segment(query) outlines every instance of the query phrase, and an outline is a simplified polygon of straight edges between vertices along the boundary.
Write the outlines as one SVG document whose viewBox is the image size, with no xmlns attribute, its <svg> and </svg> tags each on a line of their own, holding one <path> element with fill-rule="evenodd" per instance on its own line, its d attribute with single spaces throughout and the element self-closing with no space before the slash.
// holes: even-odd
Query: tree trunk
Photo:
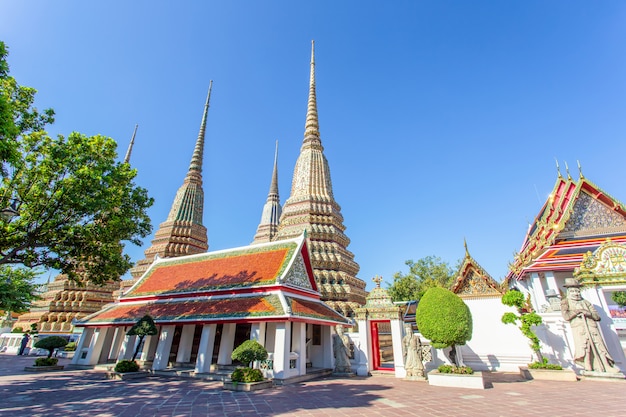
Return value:
<svg viewBox="0 0 626 417">
<path fill-rule="evenodd" d="M 142 342 L 145 336 L 141 335 L 143 336 L 140 336 L 139 341 L 136 346 L 134 354 L 132 358 L 132 361 L 135 361 L 137 355 L 138 355 L 139 350 L 140 346 L 141 348 Z"/>
</svg>

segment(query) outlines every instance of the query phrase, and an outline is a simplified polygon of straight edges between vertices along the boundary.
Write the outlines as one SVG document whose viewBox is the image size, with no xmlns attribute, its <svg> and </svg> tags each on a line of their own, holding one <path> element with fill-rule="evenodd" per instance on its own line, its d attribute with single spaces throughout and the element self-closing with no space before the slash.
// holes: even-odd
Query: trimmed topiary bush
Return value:
<svg viewBox="0 0 626 417">
<path fill-rule="evenodd" d="M 36 358 L 35 361 L 34 366 L 56 366 L 58 362 L 58 358 L 45 357 L 47 358 Z"/>
<path fill-rule="evenodd" d="M 446 289 L 438 287 L 434 287 L 427 290 L 419 302 L 416 312 L 416 321 L 418 329 L 423 336 L 429 340 L 434 348 L 442 349 L 451 346 L 451 360 L 456 366 L 455 346 L 464 344 L 471 339 L 473 327 L 471 313 L 468 307 L 459 296 Z"/>
<path fill-rule="evenodd" d="M 150 315 L 146 314 L 128 331 L 127 335 L 132 336 L 139 336 L 139 340 L 138 342 L 131 361 L 134 361 L 138 355 L 139 349 L 145 336 L 150 336 L 158 334 L 158 330 L 156 326 L 154 321 Z"/>
<path fill-rule="evenodd" d="M 247 368 L 239 368 L 234 371 L 231 376 L 231 380 L 234 382 L 250 383 L 263 381 L 264 379 L 263 375 L 259 369 L 254 369 L 245 367 Z"/>
<path fill-rule="evenodd" d="M 129 360 L 122 360 L 118 362 L 117 362 L 115 366 L 114 371 L 120 373 L 135 372 L 139 371 L 139 366 L 135 361 Z"/>
<path fill-rule="evenodd" d="M 68 341 L 60 336 L 50 336 L 41 339 L 37 341 L 34 345 L 35 348 L 39 348 L 41 349 L 48 350 L 49 354 L 48 353 L 48 358 L 52 358 L 51 357 L 55 349 L 63 347 L 67 345 Z"/>
<path fill-rule="evenodd" d="M 248 366 L 255 361 L 262 361 L 267 359 L 268 355 L 267 350 L 259 343 L 255 340 L 246 340 L 233 351 L 231 357 L 232 359 L 240 362 Z"/>
</svg>

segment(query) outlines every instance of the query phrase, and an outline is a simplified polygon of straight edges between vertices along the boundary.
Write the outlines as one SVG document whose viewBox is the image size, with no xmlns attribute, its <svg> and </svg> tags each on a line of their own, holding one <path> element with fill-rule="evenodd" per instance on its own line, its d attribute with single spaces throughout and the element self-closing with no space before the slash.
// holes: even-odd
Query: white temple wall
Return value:
<svg viewBox="0 0 626 417">
<path fill-rule="evenodd" d="M 473 327 L 472 339 L 458 349 L 460 355 L 456 356 L 466 365 L 478 370 L 517 371 L 519 366 L 524 366 L 531 361 L 532 355 L 528 340 L 515 325 L 502 323 L 501 317 L 506 312 L 515 310 L 502 304 L 500 297 L 485 297 L 483 298 L 463 299 L 472 313 Z M 439 350 L 433 353 L 433 362 L 434 367 L 449 361 L 443 351 Z"/>
</svg>

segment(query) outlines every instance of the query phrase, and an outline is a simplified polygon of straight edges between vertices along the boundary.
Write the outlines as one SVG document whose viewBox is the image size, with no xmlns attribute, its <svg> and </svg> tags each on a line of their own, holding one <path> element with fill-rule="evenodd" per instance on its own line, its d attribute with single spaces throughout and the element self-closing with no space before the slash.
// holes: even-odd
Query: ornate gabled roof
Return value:
<svg viewBox="0 0 626 417">
<path fill-rule="evenodd" d="M 291 193 L 283 208 L 276 240 L 289 238 L 300 235 L 305 230 L 309 236 L 312 261 L 316 279 L 322 289 L 322 296 L 330 305 L 348 315 L 356 308 L 365 303 L 365 283 L 356 276 L 360 267 L 354 260 L 354 255 L 347 248 L 350 242 L 349 238 L 344 234 L 345 228 L 340 206 L 334 199 L 329 165 L 325 156 L 320 136 L 316 95 L 314 43 L 312 43 L 310 68 L 310 81 L 304 137 L 293 175 Z"/>
<path fill-rule="evenodd" d="M 306 268 L 305 260 L 308 256 L 308 250 L 304 236 L 294 239 L 182 257 L 156 260 L 138 282 L 123 296 L 120 300 L 149 296 L 157 296 L 162 297 L 177 294 L 188 294 L 238 290 L 249 288 L 286 284 L 308 291 L 318 291 L 311 271 Z"/>
<path fill-rule="evenodd" d="M 203 220 L 204 194 L 202 186 L 202 165 L 206 126 L 211 94 L 212 84 L 211 80 L 204 108 L 201 124 L 189 168 L 182 185 L 178 190 L 166 221 L 160 224 L 151 245 L 145 252 L 145 258 L 139 261 L 131 271 L 131 275 L 136 279 L 142 275 L 157 256 L 161 258 L 175 257 L 206 252 L 208 248 L 207 228 L 202 224 Z"/>
<path fill-rule="evenodd" d="M 278 184 L 277 164 L 278 150 L 278 142 L 277 140 L 276 145 L 272 178 L 267 199 L 263 209 L 261 220 L 254 238 L 253 243 L 260 243 L 272 241 L 278 231 L 279 222 L 282 211 L 280 203 Z"/>
<path fill-rule="evenodd" d="M 596 247 L 607 237 L 626 236 L 626 206 L 606 193 L 593 183 L 581 175 L 578 181 L 573 181 L 568 172 L 568 178 L 564 178 L 559 174 L 555 187 L 534 222 L 529 229 L 519 254 L 515 256 L 514 262 L 509 266 L 510 270 L 506 280 L 521 279 L 524 274 L 537 270 L 572 270 L 575 262 L 581 262 L 583 252 Z"/>
<path fill-rule="evenodd" d="M 145 314 L 150 314 L 157 323 L 207 323 L 229 321 L 261 321 L 266 320 L 301 321 L 330 324 L 349 324 L 348 320 L 321 301 L 313 276 L 305 233 L 300 238 L 172 259 L 158 259 L 137 283 L 119 301 L 84 319 L 78 326 L 126 325 L 134 323 Z"/>
<path fill-rule="evenodd" d="M 619 243 L 607 238 L 594 252 L 589 251 L 584 254 L 579 266 L 574 270 L 574 276 L 579 280 L 581 284 L 594 284 L 598 285 L 617 284 L 626 284 L 626 242 Z"/>
<path fill-rule="evenodd" d="M 458 271 L 456 280 L 451 289 L 452 292 L 463 298 L 470 297 L 501 296 L 503 292 L 500 285 L 487 273 L 469 253 L 466 242 L 465 245 L 465 257 L 461 266 Z"/>
</svg>

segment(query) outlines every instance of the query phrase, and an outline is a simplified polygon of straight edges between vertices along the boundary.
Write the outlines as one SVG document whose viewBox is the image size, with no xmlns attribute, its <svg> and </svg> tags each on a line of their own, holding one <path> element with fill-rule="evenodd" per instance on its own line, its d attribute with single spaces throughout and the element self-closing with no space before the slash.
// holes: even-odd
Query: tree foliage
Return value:
<svg viewBox="0 0 626 417">
<path fill-rule="evenodd" d="M 626 291 L 617 291 L 612 293 L 612 300 L 621 307 L 625 307 L 626 305 Z"/>
<path fill-rule="evenodd" d="M 48 336 L 37 341 L 34 345 L 35 348 L 43 349 L 49 351 L 48 358 L 51 357 L 55 349 L 63 347 L 69 342 L 62 337 L 58 336 Z"/>
<path fill-rule="evenodd" d="M 537 356 L 539 362 L 544 361 L 540 349 L 540 340 L 532 329 L 532 326 L 536 326 L 542 323 L 542 319 L 538 314 L 533 311 L 530 301 L 530 294 L 526 298 L 520 291 L 514 290 L 509 290 L 502 296 L 502 304 L 516 308 L 517 313 L 511 312 L 505 312 L 501 319 L 504 324 L 517 324 L 518 320 L 521 333 L 528 338 L 530 342 L 530 347 Z"/>
<path fill-rule="evenodd" d="M 127 333 L 130 336 L 139 336 L 139 341 L 135 350 L 132 360 L 133 361 L 135 360 L 142 342 L 146 335 L 147 336 L 158 335 L 158 329 L 156 326 L 154 321 L 150 315 L 146 314 L 136 323 L 133 326 Z"/>
<path fill-rule="evenodd" d="M 425 292 L 418 305 L 416 312 L 416 321 L 418 329 L 423 336 L 430 340 L 432 346 L 436 348 L 441 349 L 446 347 L 465 344 L 472 337 L 473 325 L 471 313 L 468 307 L 459 296 L 444 288 L 436 287 L 432 287 Z"/>
<path fill-rule="evenodd" d="M 29 309 L 32 301 L 38 298 L 37 292 L 40 286 L 33 281 L 38 276 L 37 272 L 31 269 L 21 268 L 14 268 L 6 265 L 0 267 L 0 310 L 19 312 L 24 312 Z"/>
<path fill-rule="evenodd" d="M 123 241 L 139 244 L 151 231 L 150 221 L 146 211 L 153 203 L 146 190 L 133 184 L 136 173 L 128 164 L 117 161 L 116 143 L 113 139 L 98 135 L 89 137 L 75 132 L 67 136 L 50 137 L 42 128 L 51 121 L 53 113 L 49 110 L 41 114 L 32 106 L 35 90 L 18 86 L 14 79 L 8 76 L 6 61 L 6 50 L 2 44 L 0 64 L 1 71 L 0 140 L 4 144 L 0 152 L 4 172 L 0 186 L 0 207 L 5 207 L 12 201 L 19 215 L 8 220 L 0 219 L 0 265 L 20 264 L 30 268 L 40 266 L 59 270 L 78 282 L 86 279 L 99 283 L 116 280 L 132 266 L 129 257 L 123 254 Z"/>
<path fill-rule="evenodd" d="M 393 283 L 388 288 L 389 293 L 393 301 L 402 301 L 419 300 L 429 288 L 436 287 L 448 288 L 454 283 L 454 272 L 447 262 L 442 261 L 439 257 L 432 256 L 428 256 L 420 259 L 416 262 L 412 260 L 408 260 L 404 263 L 409 267 L 409 272 L 405 274 L 401 272 L 396 272 L 393 277 Z"/>
<path fill-rule="evenodd" d="M 261 361 L 267 359 L 268 355 L 267 350 L 259 343 L 255 340 L 246 340 L 235 349 L 233 351 L 231 355 L 232 359 L 240 362 L 247 365 L 255 361 Z"/>
</svg>

